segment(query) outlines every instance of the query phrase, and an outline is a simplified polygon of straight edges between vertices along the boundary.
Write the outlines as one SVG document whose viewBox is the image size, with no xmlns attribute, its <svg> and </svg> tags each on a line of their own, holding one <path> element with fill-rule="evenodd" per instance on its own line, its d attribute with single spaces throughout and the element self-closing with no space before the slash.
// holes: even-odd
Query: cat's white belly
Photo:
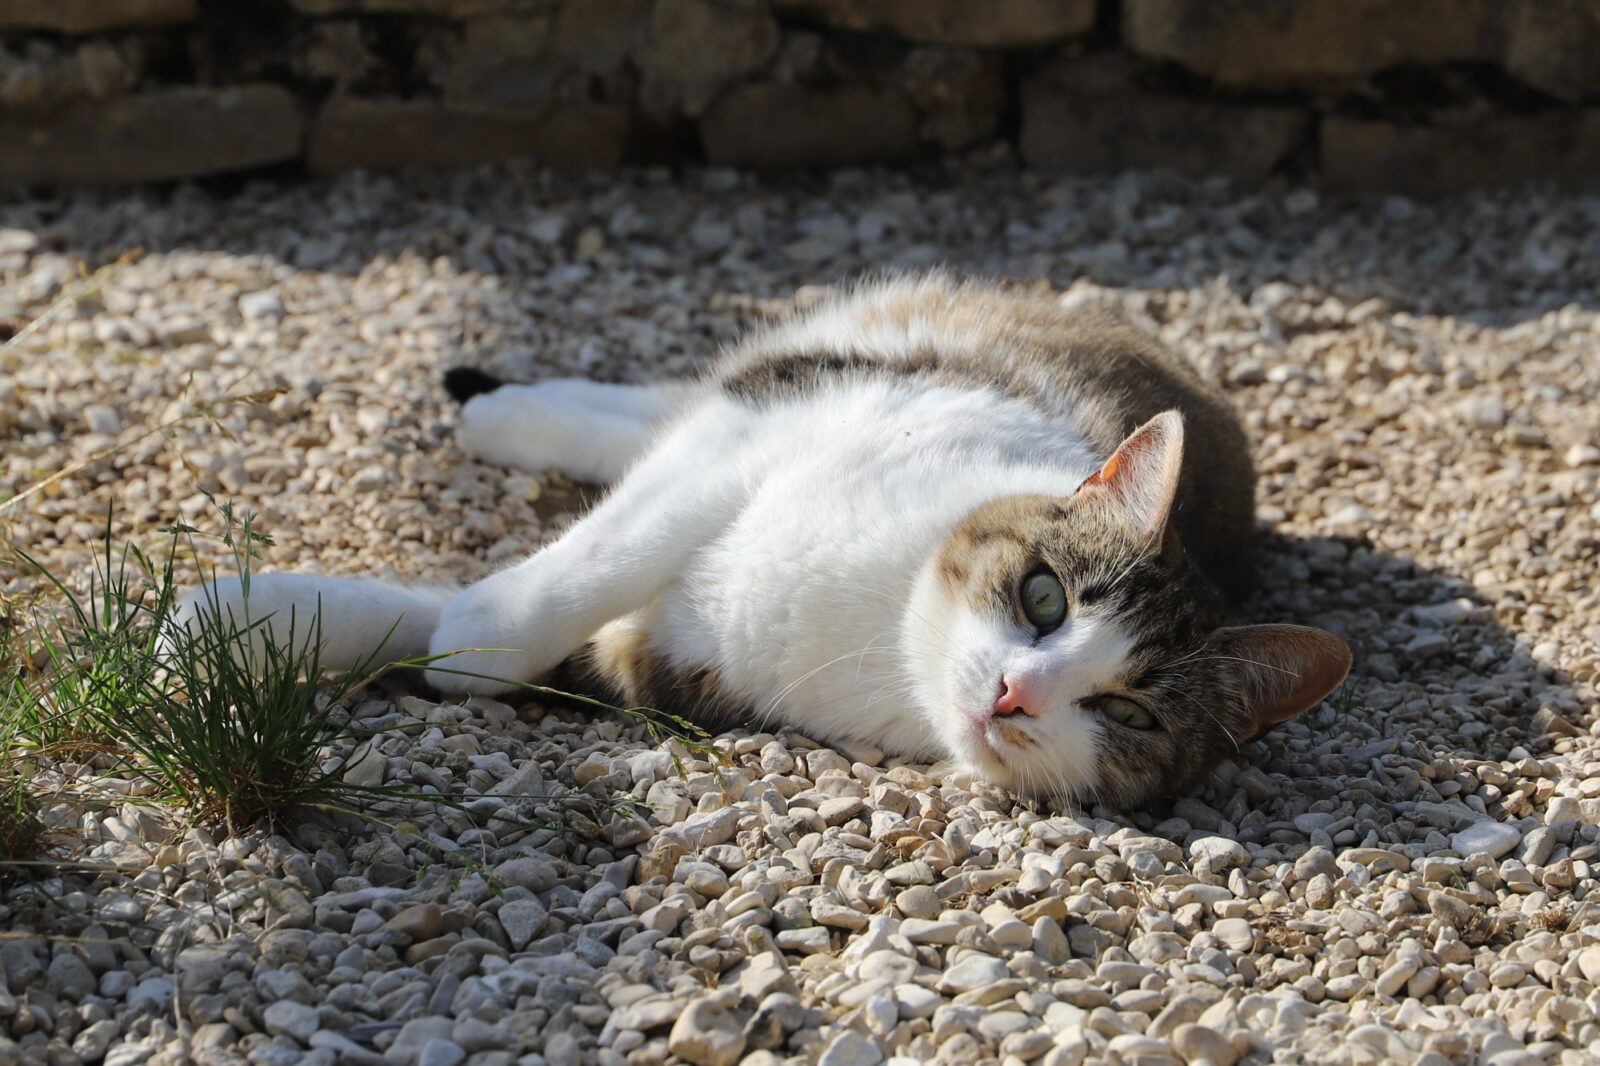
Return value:
<svg viewBox="0 0 1600 1066">
<path fill-rule="evenodd" d="M 820 738 L 857 738 L 900 754 L 938 753 L 926 716 L 914 701 L 902 651 L 902 622 L 915 576 L 958 520 L 987 500 L 1016 493 L 1069 494 L 1099 463 L 1070 425 L 1017 404 L 978 392 L 859 383 L 845 392 L 800 403 L 762 418 L 763 430 L 740 455 L 724 458 L 739 464 L 748 487 L 743 505 L 722 533 L 695 555 L 683 577 L 648 614 L 651 643 L 679 669 L 714 668 L 725 690 L 753 708 L 756 724 L 793 725 Z"/>
</svg>

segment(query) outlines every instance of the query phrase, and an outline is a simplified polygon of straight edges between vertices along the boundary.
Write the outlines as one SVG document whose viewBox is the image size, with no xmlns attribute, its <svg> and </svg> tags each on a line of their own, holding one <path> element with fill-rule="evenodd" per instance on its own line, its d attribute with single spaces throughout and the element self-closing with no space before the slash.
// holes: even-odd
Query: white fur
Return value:
<svg viewBox="0 0 1600 1066">
<path fill-rule="evenodd" d="M 580 649 L 601 627 L 626 617 L 644 628 L 653 647 L 679 669 L 712 668 L 727 691 L 753 707 L 753 725 L 796 727 L 821 740 L 863 740 L 898 754 L 960 758 L 988 776 L 1026 786 L 1086 788 L 1095 784 L 1093 716 L 1074 707 L 1121 662 L 1128 639 L 1110 620 L 1076 619 L 1036 646 L 1013 622 L 978 617 L 947 603 L 927 572 L 931 556 L 961 518 L 983 503 L 1010 494 L 1070 495 L 1103 462 L 1070 421 L 987 389 L 950 387 L 868 377 L 758 409 L 708 387 L 621 387 L 568 381 L 501 389 L 466 403 L 460 439 L 476 455 L 525 468 L 557 467 L 577 477 L 620 478 L 613 492 L 555 543 L 519 564 L 486 578 L 444 602 L 427 646 L 434 653 L 468 650 L 439 665 L 448 669 L 515 679 L 534 679 Z M 321 593 L 329 660 L 347 660 L 401 616 L 393 648 L 411 654 L 440 594 L 284 575 L 256 578 L 254 610 L 312 606 Z M 1005 670 L 1046 679 L 1050 704 L 1064 709 L 1050 728 L 1053 760 L 997 759 L 981 750 L 975 731 Z M 876 296 L 870 291 L 826 315 L 787 328 L 799 346 L 894 354 L 921 345 L 966 350 L 973 339 L 939 336 L 916 321 L 900 331 L 879 314 L 864 327 L 860 313 Z M 504 683 L 435 671 L 429 679 L 444 692 L 498 691 Z"/>
<path fill-rule="evenodd" d="M 184 596 L 168 622 L 171 630 L 193 629 L 209 617 L 220 617 L 224 628 L 248 629 L 258 641 L 271 638 L 276 645 L 301 649 L 320 633 L 323 658 L 331 668 L 344 670 L 357 666 L 382 651 L 375 664 L 425 655 L 441 611 L 454 590 L 445 588 L 399 587 L 372 580 L 324 577 L 300 574 L 265 574 L 251 577 L 248 593 L 239 577 L 224 578 Z M 169 643 L 177 634 L 169 631 L 163 638 Z"/>
<path fill-rule="evenodd" d="M 576 379 L 558 379 L 527 386 L 511 385 L 469 399 L 463 409 L 458 441 L 466 451 L 488 461 L 532 471 L 557 470 L 579 481 L 614 482 L 647 446 L 656 427 L 690 394 L 690 386 L 664 384 L 651 386 L 605 384 Z"/>
</svg>

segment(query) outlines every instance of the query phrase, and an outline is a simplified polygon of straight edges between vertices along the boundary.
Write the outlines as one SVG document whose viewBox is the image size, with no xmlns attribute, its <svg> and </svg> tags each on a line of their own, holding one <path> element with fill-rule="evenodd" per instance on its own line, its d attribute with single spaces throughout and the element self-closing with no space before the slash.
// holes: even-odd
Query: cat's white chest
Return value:
<svg viewBox="0 0 1600 1066">
<path fill-rule="evenodd" d="M 915 575 L 956 522 L 986 500 L 1013 493 L 1070 493 L 1095 466 L 1095 458 L 1071 425 L 990 392 L 872 381 L 765 412 L 729 411 L 754 421 L 740 454 L 720 458 L 736 464 L 745 483 L 742 503 L 724 529 L 703 548 L 648 616 L 652 643 L 679 669 L 713 668 L 725 689 L 753 707 L 756 723 L 787 724 L 835 737 L 854 736 L 896 752 L 932 751 L 925 715 L 914 705 L 902 650 L 901 625 Z"/>
</svg>

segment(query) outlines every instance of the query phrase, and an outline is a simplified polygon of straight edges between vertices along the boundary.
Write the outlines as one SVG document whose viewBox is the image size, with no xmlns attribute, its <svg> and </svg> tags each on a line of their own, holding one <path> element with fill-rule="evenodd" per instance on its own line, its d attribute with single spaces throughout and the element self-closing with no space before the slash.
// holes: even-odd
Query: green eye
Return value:
<svg viewBox="0 0 1600 1066">
<path fill-rule="evenodd" d="M 1149 731 L 1157 728 L 1157 724 L 1152 715 L 1137 703 L 1132 700 L 1116 696 L 1105 696 L 1089 702 L 1089 706 L 1110 719 L 1127 728 L 1143 731 Z"/>
<path fill-rule="evenodd" d="M 1060 626 L 1065 617 L 1067 609 L 1066 595 L 1060 580 L 1050 571 L 1038 571 L 1026 578 L 1021 586 L 1020 597 L 1023 611 L 1028 620 L 1043 634 Z"/>
</svg>

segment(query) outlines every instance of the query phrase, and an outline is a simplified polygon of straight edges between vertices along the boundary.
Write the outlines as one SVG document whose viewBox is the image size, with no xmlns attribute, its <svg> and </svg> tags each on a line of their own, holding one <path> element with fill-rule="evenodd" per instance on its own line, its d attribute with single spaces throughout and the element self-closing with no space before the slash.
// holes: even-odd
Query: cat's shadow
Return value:
<svg viewBox="0 0 1600 1066">
<path fill-rule="evenodd" d="M 1346 685 L 1320 707 L 1247 746 L 1200 791 L 1151 810 L 1093 812 L 1177 839 L 1210 832 L 1278 850 L 1289 859 L 1314 842 L 1335 848 L 1438 845 L 1467 820 L 1433 806 L 1455 796 L 1478 814 L 1513 822 L 1536 813 L 1526 801 L 1538 774 L 1476 773 L 1478 764 L 1545 757 L 1580 729 L 1584 704 L 1566 674 L 1544 662 L 1536 639 L 1503 626 L 1490 603 L 1466 579 L 1381 551 L 1359 536 L 1296 539 L 1270 533 L 1262 538 L 1258 593 L 1243 608 L 1250 621 L 1293 621 L 1323 626 L 1350 641 L 1356 656 Z"/>
</svg>

